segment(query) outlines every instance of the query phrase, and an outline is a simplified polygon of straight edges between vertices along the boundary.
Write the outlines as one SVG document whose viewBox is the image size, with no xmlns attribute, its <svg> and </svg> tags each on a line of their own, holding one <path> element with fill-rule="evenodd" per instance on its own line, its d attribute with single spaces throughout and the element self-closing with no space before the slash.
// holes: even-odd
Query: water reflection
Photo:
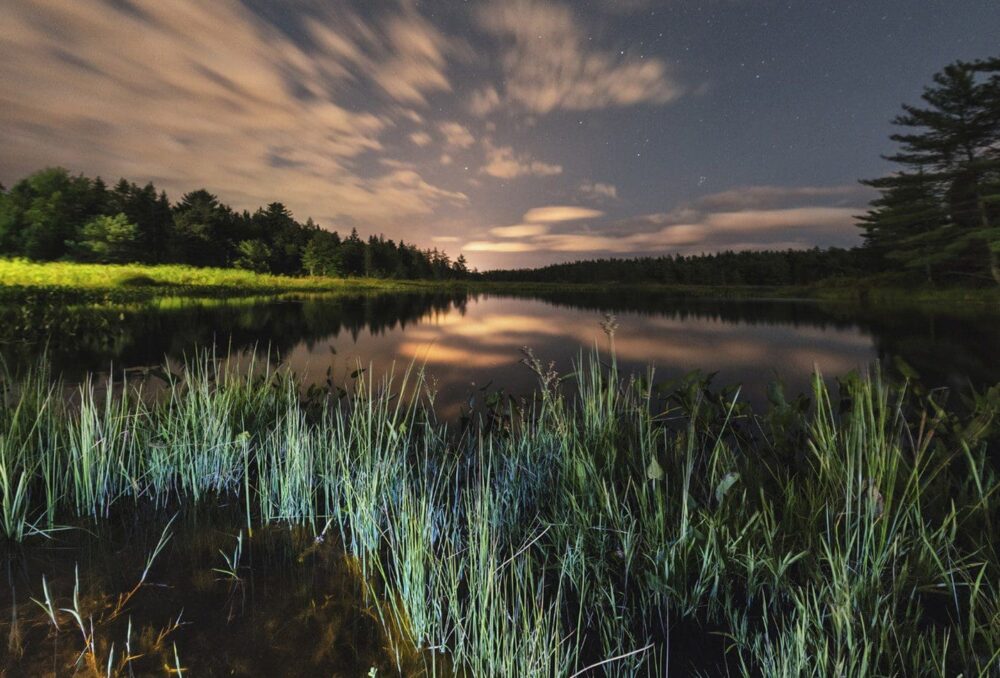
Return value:
<svg viewBox="0 0 1000 678">
<path fill-rule="evenodd" d="M 993 347 L 1000 345 L 1000 316 L 935 310 L 901 311 L 799 301 L 710 301 L 663 298 L 653 294 L 583 294 L 568 291 L 514 297 L 443 292 L 328 296 L 303 299 L 216 301 L 168 300 L 123 307 L 62 309 L 24 307 L 0 309 L 0 351 L 10 364 L 27 365 L 45 350 L 58 371 L 73 380 L 86 371 L 159 364 L 165 356 L 176 360 L 201 345 L 238 353 L 265 347 L 310 382 L 324 382 L 328 369 L 336 382 L 347 382 L 359 362 L 379 374 L 395 363 L 424 365 L 437 389 L 436 401 L 443 416 L 454 416 L 484 389 L 520 394 L 534 387 L 533 375 L 519 365 L 522 346 L 530 346 L 541 359 L 555 361 L 557 369 L 566 373 L 581 350 L 608 347 L 598 323 L 603 312 L 616 312 L 620 326 L 615 338 L 618 360 L 628 369 L 641 370 L 652 363 L 664 379 L 696 369 L 717 373 L 719 383 L 742 383 L 749 400 L 759 402 L 768 382 L 779 376 L 794 391 L 806 389 L 809 373 L 816 367 L 830 375 L 864 367 L 877 357 L 889 363 L 899 357 L 912 366 L 928 385 L 982 385 L 1000 382 L 1000 367 L 993 359 Z"/>
</svg>

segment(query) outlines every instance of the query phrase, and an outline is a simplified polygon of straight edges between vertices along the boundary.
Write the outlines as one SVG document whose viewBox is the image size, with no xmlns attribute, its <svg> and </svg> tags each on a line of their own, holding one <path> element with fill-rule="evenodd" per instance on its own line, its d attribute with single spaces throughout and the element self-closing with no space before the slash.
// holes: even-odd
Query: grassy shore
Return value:
<svg viewBox="0 0 1000 678">
<path fill-rule="evenodd" d="M 341 278 L 271 275 L 236 269 L 199 268 L 180 265 L 116 265 L 0 259 L 0 302 L 86 303 L 143 301 L 162 296 L 206 298 L 318 294 L 345 292 L 392 292 L 450 288 L 498 294 L 548 294 L 564 292 L 607 294 L 639 293 L 666 298 L 733 300 L 766 299 L 802 299 L 898 306 L 911 304 L 1000 308 L 1000 288 L 931 287 L 909 285 L 892 276 L 857 280 L 832 280 L 812 286 L 676 285 L 610 283 L 591 284 L 547 283 L 505 283 L 474 279 L 458 281 L 397 280 L 359 277 Z"/>
<path fill-rule="evenodd" d="M 345 398 L 303 393 L 288 374 L 233 372 L 205 356 L 191 361 L 158 398 L 141 397 L 129 387 L 102 389 L 85 383 L 71 400 L 43 371 L 4 379 L 0 418 L 0 537 L 13 542 L 43 538 L 61 525 L 87 523 L 152 505 L 168 514 L 201 504 L 234 503 L 244 512 L 250 538 L 262 523 L 307 525 L 319 536 L 339 540 L 367 580 L 373 613 L 390 632 L 399 667 L 421 665 L 428 675 L 445 675 L 448 665 L 488 676 L 664 675 L 668 662 L 688 674 L 687 656 L 709 674 L 787 676 L 996 675 L 1000 668 L 1000 470 L 997 466 L 999 390 L 990 391 L 960 411 L 887 383 L 878 375 L 845 378 L 834 394 L 817 377 L 811 394 L 792 400 L 775 390 L 770 411 L 753 415 L 733 390 L 711 391 L 693 378 L 662 392 L 650 387 L 652 374 L 633 378 L 594 358 L 583 359 L 573 375 L 556 375 L 529 354 L 524 363 L 539 377 L 535 397 L 485 413 L 478 423 L 458 431 L 436 421 L 429 385 L 413 370 L 373 384 L 361 373 Z"/>
<path fill-rule="evenodd" d="M 92 301 L 138 301 L 160 296 L 214 297 L 259 296 L 286 294 L 309 294 L 339 292 L 398 291 L 427 286 L 418 282 L 362 278 L 294 277 L 263 274 L 237 269 L 199 268 L 181 265 L 138 265 L 85 264 L 64 262 L 32 262 L 20 259 L 0 259 L 0 300 L 31 297 L 57 300 Z"/>
</svg>

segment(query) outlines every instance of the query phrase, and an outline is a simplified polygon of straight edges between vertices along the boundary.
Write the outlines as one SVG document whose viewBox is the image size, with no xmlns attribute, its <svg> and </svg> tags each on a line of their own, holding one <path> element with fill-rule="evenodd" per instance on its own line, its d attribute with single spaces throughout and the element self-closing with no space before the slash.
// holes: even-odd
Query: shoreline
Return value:
<svg viewBox="0 0 1000 678">
<path fill-rule="evenodd" d="M 258 273 L 239 269 L 199 268 L 181 265 L 89 264 L 58 262 L 33 262 L 17 259 L 0 260 L 0 303 L 117 303 L 142 301 L 163 297 L 202 298 L 206 299 L 338 294 L 455 291 L 493 294 L 556 294 L 565 293 L 618 294 L 625 292 L 659 295 L 669 298 L 726 301 L 796 301 L 850 303 L 869 305 L 939 305 L 970 304 L 977 307 L 990 306 L 1000 311 L 1000 288 L 908 287 L 897 281 L 888 284 L 869 279 L 836 279 L 810 286 L 733 286 L 614 283 L 501 282 L 477 279 L 451 280 L 409 280 L 356 277 L 335 278 L 310 276 L 294 277 Z"/>
</svg>

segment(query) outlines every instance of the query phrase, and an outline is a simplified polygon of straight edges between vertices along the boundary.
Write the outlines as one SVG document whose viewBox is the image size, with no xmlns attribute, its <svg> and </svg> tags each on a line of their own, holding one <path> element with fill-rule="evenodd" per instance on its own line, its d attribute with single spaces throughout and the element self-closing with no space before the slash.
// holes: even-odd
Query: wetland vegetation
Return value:
<svg viewBox="0 0 1000 678">
<path fill-rule="evenodd" d="M 886 381 L 878 371 L 843 379 L 829 389 L 817 375 L 808 394 L 792 398 L 775 386 L 767 409 L 753 414 L 736 389 L 715 389 L 703 378 L 656 388 L 654 375 L 627 375 L 595 355 L 582 357 L 572 374 L 558 374 L 528 351 L 522 366 L 538 380 L 533 397 L 503 403 L 475 422 L 449 426 L 434 415 L 432 389 L 419 369 L 376 380 L 360 375 L 349 392 L 302 391 L 288 372 L 232 371 L 208 354 L 191 358 L 154 397 L 134 383 L 82 383 L 69 399 L 43 368 L 4 377 L 0 447 L 3 533 L 10 549 L 61 538 L 65 529 L 102 530 L 101 524 L 165 523 L 163 532 L 130 545 L 150 554 L 133 593 L 82 596 L 66 577 L 58 590 L 38 571 L 7 626 L 12 648 L 7 665 L 42 660 L 71 663 L 80 656 L 101 675 L 149 662 L 185 665 L 184 643 L 165 640 L 152 630 L 113 624 L 162 576 L 158 555 L 168 550 L 176 512 L 189 521 L 219 505 L 228 506 L 232 541 L 217 553 L 214 588 L 228 590 L 258 566 L 240 556 L 279 525 L 313 540 L 284 550 L 302 556 L 333 544 L 355 571 L 355 607 L 378 620 L 387 654 L 372 666 L 384 673 L 439 675 L 662 675 L 664 670 L 809 675 L 907 674 L 978 675 L 995 670 L 1000 656 L 1000 570 L 995 527 L 1000 515 L 996 458 L 1000 391 L 994 388 L 963 402 Z M 143 656 L 130 659 L 128 633 L 142 633 L 148 642 Z M 183 627 L 163 616 L 165 635 Z M 320 671 L 329 658 L 319 653 L 311 670 Z M 615 342 L 613 318 L 604 327 Z"/>
</svg>

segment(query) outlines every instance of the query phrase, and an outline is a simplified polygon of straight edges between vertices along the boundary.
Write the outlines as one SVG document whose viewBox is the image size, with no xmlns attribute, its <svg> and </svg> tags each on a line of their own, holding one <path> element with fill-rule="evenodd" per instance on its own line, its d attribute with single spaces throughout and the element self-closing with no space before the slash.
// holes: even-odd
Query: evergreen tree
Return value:
<svg viewBox="0 0 1000 678">
<path fill-rule="evenodd" d="M 233 217 L 230 209 L 218 201 L 217 197 L 205 190 L 201 189 L 184 195 L 181 202 L 174 209 L 174 231 L 172 239 L 172 247 L 175 260 L 201 266 L 226 266 L 234 257 L 235 244 L 228 236 Z"/>
<path fill-rule="evenodd" d="M 352 229 L 350 236 L 342 243 L 340 250 L 340 261 L 341 271 L 343 275 L 354 276 L 360 276 L 365 274 L 365 244 L 360 238 L 356 229 Z"/>
<path fill-rule="evenodd" d="M 292 213 L 280 202 L 274 202 L 259 210 L 251 218 L 249 226 L 256 238 L 266 245 L 270 253 L 268 261 L 268 270 L 282 274 L 296 274 L 302 270 L 302 252 L 308 242 L 310 235 L 293 217 Z"/>
<path fill-rule="evenodd" d="M 907 267 L 983 276 L 988 275 L 1000 284 L 1000 100 L 1000 58 L 986 61 L 952 63 L 934 76 L 934 83 L 923 92 L 924 107 L 903 105 L 904 112 L 893 123 L 907 130 L 890 137 L 900 145 L 900 151 L 886 158 L 903 168 L 891 176 L 864 182 L 882 191 L 882 196 L 872 204 L 872 210 L 861 220 L 868 244 Z"/>
<path fill-rule="evenodd" d="M 342 275 L 340 256 L 340 238 L 336 232 L 318 230 L 311 237 L 303 252 L 302 261 L 303 268 L 311 275 L 333 277 Z"/>
<path fill-rule="evenodd" d="M 79 238 L 70 248 L 74 258 L 103 263 L 127 263 L 137 261 L 140 257 L 141 234 L 136 224 L 130 222 L 125 214 L 119 213 L 113 216 L 99 215 L 82 227 Z"/>
<path fill-rule="evenodd" d="M 902 173 L 883 179 L 864 182 L 882 191 L 881 196 L 873 201 L 867 214 L 859 218 L 861 227 L 865 229 L 864 237 L 866 249 L 878 268 L 897 265 L 921 270 L 929 282 L 933 280 L 935 267 L 950 258 L 940 241 L 947 232 L 950 223 L 947 210 L 935 182 L 931 181 L 922 170 L 912 174 Z"/>
</svg>

